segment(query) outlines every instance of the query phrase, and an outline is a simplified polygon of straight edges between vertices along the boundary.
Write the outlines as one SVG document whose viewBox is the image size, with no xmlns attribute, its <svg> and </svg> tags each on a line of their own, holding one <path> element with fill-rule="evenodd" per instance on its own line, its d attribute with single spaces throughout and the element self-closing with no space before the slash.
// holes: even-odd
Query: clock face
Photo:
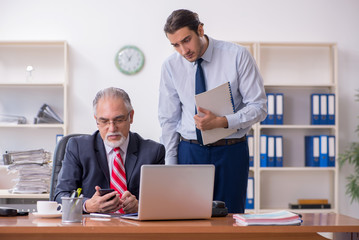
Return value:
<svg viewBox="0 0 359 240">
<path fill-rule="evenodd" d="M 122 48 L 121 48 L 116 55 L 115 59 L 115 63 L 117 67 L 121 72 L 125 74 L 130 75 L 134 74 L 138 72 L 143 68 L 144 62 L 144 55 L 140 49 L 134 46 L 126 46 Z"/>
</svg>

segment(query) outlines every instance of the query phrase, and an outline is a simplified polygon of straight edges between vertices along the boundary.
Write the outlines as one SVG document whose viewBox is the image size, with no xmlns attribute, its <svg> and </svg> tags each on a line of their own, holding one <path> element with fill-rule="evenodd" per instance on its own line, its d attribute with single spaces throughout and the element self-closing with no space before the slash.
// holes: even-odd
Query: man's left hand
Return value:
<svg viewBox="0 0 359 240">
<path fill-rule="evenodd" d="M 137 200 L 135 195 L 132 195 L 129 191 L 125 191 L 122 196 L 120 200 L 122 201 L 122 207 L 123 209 L 126 214 L 130 213 L 134 213 L 138 212 L 138 200 Z"/>
<path fill-rule="evenodd" d="M 210 111 L 199 107 L 197 109 L 198 113 L 194 117 L 195 122 L 196 126 L 199 130 L 210 130 L 216 128 L 227 128 L 228 126 L 228 122 L 226 117 L 221 117 L 217 116 Z"/>
</svg>

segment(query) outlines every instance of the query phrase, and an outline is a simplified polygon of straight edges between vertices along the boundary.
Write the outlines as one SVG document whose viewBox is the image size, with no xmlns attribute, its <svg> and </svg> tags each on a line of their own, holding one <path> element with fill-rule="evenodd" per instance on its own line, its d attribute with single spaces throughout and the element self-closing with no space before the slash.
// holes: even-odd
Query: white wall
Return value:
<svg viewBox="0 0 359 240">
<path fill-rule="evenodd" d="M 199 13 L 207 34 L 218 39 L 233 41 L 256 41 L 337 42 L 339 55 L 339 80 L 340 130 L 339 143 L 341 152 L 353 141 L 358 141 L 358 137 L 354 130 L 359 122 L 359 103 L 354 101 L 355 89 L 359 89 L 359 31 L 357 30 L 359 22 L 359 0 L 223 0 L 219 1 L 197 0 L 172 1 L 168 0 L 96 0 L 0 0 L 0 40 L 67 40 L 69 44 L 70 80 L 69 95 L 69 133 L 91 133 L 96 129 L 91 106 L 93 97 L 98 90 L 110 86 L 125 88 L 132 98 L 135 111 L 135 121 L 131 130 L 140 132 L 144 137 L 159 140 L 160 128 L 157 119 L 158 91 L 161 63 L 173 51 L 162 30 L 167 17 L 174 9 L 187 8 Z M 114 55 L 124 44 L 133 44 L 142 49 L 146 57 L 145 69 L 135 76 L 125 76 L 118 71 L 114 64 Z M 340 173 L 340 213 L 359 218 L 359 203 L 350 204 L 350 200 L 345 194 L 345 178 L 351 171 L 351 167 L 345 166 Z"/>
</svg>

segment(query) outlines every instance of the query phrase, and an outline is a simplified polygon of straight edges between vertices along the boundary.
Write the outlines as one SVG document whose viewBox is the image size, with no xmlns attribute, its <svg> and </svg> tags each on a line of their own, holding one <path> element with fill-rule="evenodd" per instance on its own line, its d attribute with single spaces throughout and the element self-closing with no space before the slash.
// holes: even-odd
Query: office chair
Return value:
<svg viewBox="0 0 359 240">
<path fill-rule="evenodd" d="M 50 193 L 49 200 L 54 202 L 54 198 L 55 190 L 58 180 L 58 175 L 62 167 L 62 162 L 64 158 L 66 147 L 68 140 L 72 137 L 84 135 L 87 135 L 85 134 L 70 134 L 66 136 L 65 136 L 60 140 L 56 146 L 53 157 L 53 164 L 51 182 L 50 189 Z"/>
</svg>

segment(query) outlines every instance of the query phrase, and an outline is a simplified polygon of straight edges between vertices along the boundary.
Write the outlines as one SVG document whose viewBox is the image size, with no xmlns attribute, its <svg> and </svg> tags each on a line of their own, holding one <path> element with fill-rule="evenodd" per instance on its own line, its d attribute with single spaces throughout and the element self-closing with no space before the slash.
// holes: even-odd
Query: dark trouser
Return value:
<svg viewBox="0 0 359 240">
<path fill-rule="evenodd" d="M 201 146 L 198 144 L 182 141 L 178 145 L 178 164 L 215 164 L 215 177 L 214 194 L 213 199 L 216 200 L 224 201 L 230 213 L 244 213 L 245 207 L 247 186 L 249 167 L 249 154 L 247 141 L 240 142 L 232 145 L 218 146 Z"/>
</svg>

